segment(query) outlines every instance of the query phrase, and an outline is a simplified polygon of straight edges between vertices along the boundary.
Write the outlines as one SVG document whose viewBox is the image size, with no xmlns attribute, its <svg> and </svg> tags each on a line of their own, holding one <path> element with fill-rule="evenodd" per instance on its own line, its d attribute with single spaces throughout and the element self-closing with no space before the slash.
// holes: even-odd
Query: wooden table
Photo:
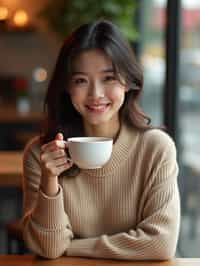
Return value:
<svg viewBox="0 0 200 266">
<path fill-rule="evenodd" d="M 21 187 L 22 181 L 22 177 L 23 169 L 22 162 L 23 152 L 7 151 L 0 151 L 0 186 L 12 186 Z"/>
<path fill-rule="evenodd" d="M 135 262 L 111 260 L 90 259 L 73 257 L 64 257 L 53 260 L 49 260 L 33 257 L 35 256 L 26 256 L 15 255 L 11 256 L 0 256 L 0 266 L 34 266 L 32 265 L 41 266 L 199 266 L 200 264 L 200 259 L 194 259 L 190 258 L 186 259 L 174 259 L 169 261 L 155 262 L 149 262 L 151 261 L 143 262 Z"/>
</svg>

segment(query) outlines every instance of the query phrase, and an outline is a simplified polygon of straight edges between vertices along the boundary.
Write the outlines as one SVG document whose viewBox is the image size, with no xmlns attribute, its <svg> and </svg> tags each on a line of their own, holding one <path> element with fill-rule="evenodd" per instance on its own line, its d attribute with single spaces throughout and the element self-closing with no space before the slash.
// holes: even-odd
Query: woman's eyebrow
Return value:
<svg viewBox="0 0 200 266">
<path fill-rule="evenodd" d="M 100 72 L 105 73 L 113 73 L 114 71 L 114 69 L 112 68 L 107 68 L 109 69 L 104 69 Z"/>
<path fill-rule="evenodd" d="M 72 73 L 72 77 L 74 75 L 86 75 L 87 73 L 86 72 L 78 71 L 73 71 Z"/>
<path fill-rule="evenodd" d="M 89 73 L 88 72 L 80 71 L 73 71 L 72 74 L 72 76 L 77 75 L 88 75 Z M 113 73 L 114 71 L 114 69 L 113 68 L 109 68 L 107 69 L 103 69 L 99 72 L 102 73 Z"/>
</svg>

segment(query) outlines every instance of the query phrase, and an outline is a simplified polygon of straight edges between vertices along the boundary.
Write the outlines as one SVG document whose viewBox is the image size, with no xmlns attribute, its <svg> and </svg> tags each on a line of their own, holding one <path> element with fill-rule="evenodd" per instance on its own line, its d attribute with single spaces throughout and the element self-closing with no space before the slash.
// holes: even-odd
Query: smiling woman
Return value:
<svg viewBox="0 0 200 266">
<path fill-rule="evenodd" d="M 72 78 L 67 89 L 70 95 L 72 103 L 75 108 L 82 116 L 86 135 L 94 134 L 98 137 L 98 130 L 94 130 L 97 132 L 91 132 L 90 126 L 96 126 L 100 125 L 103 130 L 104 128 L 104 135 L 113 137 L 117 134 L 119 126 L 118 112 L 124 101 L 125 93 L 128 89 L 128 86 L 122 84 L 118 78 L 114 70 L 111 59 L 103 52 L 99 49 L 95 49 L 93 50 L 85 51 L 77 57 L 74 61 Z M 101 134 L 103 133 L 101 129 Z"/>
<path fill-rule="evenodd" d="M 82 25 L 68 37 L 61 48 L 53 75 L 49 85 L 46 97 L 47 124 L 39 138 L 34 139 L 27 145 L 24 155 L 24 215 L 23 219 L 24 239 L 31 250 L 38 255 L 49 258 L 55 258 L 63 255 L 131 260 L 145 260 L 150 259 L 159 260 L 168 259 L 174 256 L 178 237 L 180 216 L 179 196 L 177 182 L 178 167 L 176 160 L 176 149 L 173 141 L 167 134 L 158 129 L 153 129 L 149 124 L 150 120 L 140 109 L 138 105 L 138 99 L 143 88 L 143 74 L 132 50 L 118 28 L 109 21 L 99 20 L 89 24 Z M 113 150 L 110 158 L 101 168 L 80 168 L 76 175 L 71 176 L 69 172 L 74 163 L 68 152 L 68 137 L 77 135 L 81 136 L 102 137 L 114 140 Z M 98 148 L 94 153 L 87 151 L 92 159 L 101 152 Z"/>
</svg>

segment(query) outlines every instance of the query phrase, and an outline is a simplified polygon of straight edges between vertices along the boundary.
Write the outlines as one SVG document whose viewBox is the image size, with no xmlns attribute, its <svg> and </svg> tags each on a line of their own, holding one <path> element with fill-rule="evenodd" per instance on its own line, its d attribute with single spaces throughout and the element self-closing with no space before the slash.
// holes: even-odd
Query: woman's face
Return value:
<svg viewBox="0 0 200 266">
<path fill-rule="evenodd" d="M 84 123 L 94 126 L 99 126 L 107 124 L 111 126 L 119 120 L 119 110 L 122 105 L 124 101 L 125 93 L 127 91 L 127 87 L 121 83 L 117 78 L 114 70 L 112 62 L 108 56 L 102 51 L 97 49 L 93 49 L 95 50 L 86 51 L 80 54 L 75 60 L 73 66 L 72 76 L 67 89 L 70 95 L 72 103 L 74 107 L 81 115 L 83 117 Z"/>
</svg>

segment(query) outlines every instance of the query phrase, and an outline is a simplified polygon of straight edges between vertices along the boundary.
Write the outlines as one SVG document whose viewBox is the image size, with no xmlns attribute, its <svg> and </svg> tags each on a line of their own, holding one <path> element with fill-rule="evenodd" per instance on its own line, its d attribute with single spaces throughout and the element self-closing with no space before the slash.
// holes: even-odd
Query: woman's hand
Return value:
<svg viewBox="0 0 200 266">
<path fill-rule="evenodd" d="M 42 145 L 41 150 L 41 167 L 42 171 L 41 184 L 42 191 L 49 196 L 55 196 L 58 192 L 58 176 L 64 171 L 70 168 L 73 164 L 70 158 L 68 158 L 66 153 L 65 150 L 67 147 L 67 142 L 63 140 L 63 135 L 62 133 L 58 133 L 55 138 L 56 139 L 46 144 Z"/>
</svg>

